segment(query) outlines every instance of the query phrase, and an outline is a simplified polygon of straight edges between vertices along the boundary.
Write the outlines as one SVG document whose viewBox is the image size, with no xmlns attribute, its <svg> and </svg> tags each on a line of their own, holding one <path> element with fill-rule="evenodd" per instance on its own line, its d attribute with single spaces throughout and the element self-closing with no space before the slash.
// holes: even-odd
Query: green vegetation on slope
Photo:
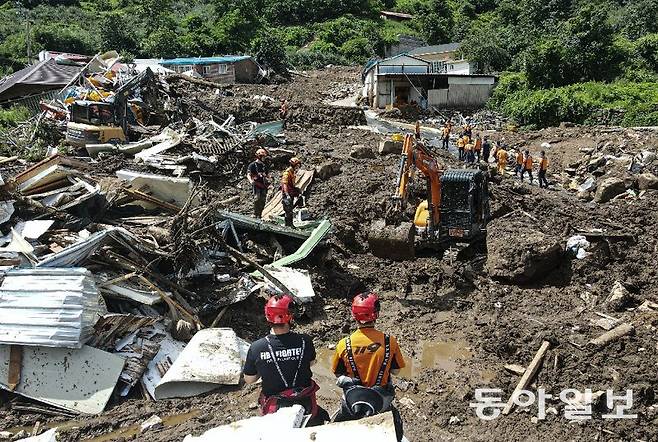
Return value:
<svg viewBox="0 0 658 442">
<path fill-rule="evenodd" d="M 107 0 L 85 1 L 63 0 L 23 0 L 0 3 L 0 73 L 19 69 L 27 63 L 26 22 L 30 20 L 30 40 L 33 54 L 42 49 L 87 53 L 115 49 L 130 57 L 149 57 L 195 56 L 251 52 L 262 62 L 282 72 L 290 65 L 298 68 L 319 67 L 329 64 L 360 64 L 372 57 L 383 55 L 385 46 L 397 42 L 400 34 L 417 36 L 432 44 L 461 41 L 464 56 L 477 63 L 481 72 L 504 72 L 491 107 L 501 110 L 522 124 L 543 126 L 567 119 L 576 122 L 593 122 L 592 116 L 614 109 L 621 124 L 657 124 L 654 84 L 658 79 L 658 0 L 236 0 Z M 378 12 L 381 8 L 414 14 L 414 20 L 398 23 L 380 19 Z"/>
</svg>

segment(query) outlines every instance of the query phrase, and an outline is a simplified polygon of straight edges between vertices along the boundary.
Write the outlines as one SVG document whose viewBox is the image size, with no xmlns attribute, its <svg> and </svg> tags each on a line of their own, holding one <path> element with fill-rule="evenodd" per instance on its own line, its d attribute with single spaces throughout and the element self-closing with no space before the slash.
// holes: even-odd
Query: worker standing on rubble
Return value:
<svg viewBox="0 0 658 442">
<path fill-rule="evenodd" d="M 519 149 L 516 155 L 516 163 L 514 171 L 515 176 L 517 176 L 521 175 L 522 177 L 524 166 L 524 157 L 523 152 Z"/>
<path fill-rule="evenodd" d="M 283 128 L 287 127 L 286 126 L 288 114 L 288 103 L 287 99 L 282 99 L 280 102 L 279 116 L 280 120 L 283 120 Z"/>
<path fill-rule="evenodd" d="M 449 147 L 449 142 L 451 129 L 451 125 L 449 121 L 446 121 L 444 126 L 442 130 L 442 137 L 441 135 L 442 143 L 442 148 L 446 150 L 447 151 Z"/>
<path fill-rule="evenodd" d="M 533 168 L 533 159 L 531 155 L 530 154 L 529 150 L 526 150 L 523 159 L 523 167 L 520 178 L 522 182 L 525 172 L 527 172 L 529 176 L 530 184 L 532 184 L 533 180 L 532 170 Z"/>
<path fill-rule="evenodd" d="M 396 338 L 375 329 L 375 323 L 380 311 L 380 302 L 377 294 L 371 292 L 356 295 L 353 300 L 351 310 L 358 327 L 357 331 L 338 342 L 332 361 L 332 371 L 338 377 L 337 384 L 342 388 L 344 393 L 341 404 L 341 409 L 334 421 L 354 420 L 390 410 L 397 412 L 391 405 L 396 393 L 391 381 L 391 374 L 397 375 L 400 369 L 406 366 Z M 401 436 L 401 423 L 399 437 Z"/>
<path fill-rule="evenodd" d="M 295 186 L 296 180 L 296 172 L 301 166 L 301 159 L 294 157 L 289 160 L 290 166 L 283 172 L 281 180 L 281 190 L 283 195 L 282 200 L 283 209 L 285 214 L 285 225 L 294 228 L 293 219 L 293 211 L 296 206 L 302 202 L 300 189 Z M 294 201 L 296 197 L 298 201 Z"/>
<path fill-rule="evenodd" d="M 250 384 L 262 379 L 262 389 L 259 401 L 261 415 L 274 413 L 280 408 L 300 404 L 305 408 L 306 414 L 310 414 L 315 424 L 320 424 L 328 420 L 328 413 L 317 405 L 316 394 L 320 387 L 312 380 L 311 365 L 315 362 L 316 352 L 310 336 L 291 332 L 290 324 L 293 317 L 294 300 L 288 295 L 277 295 L 270 298 L 265 305 L 265 317 L 271 328 L 270 334 L 252 343 L 248 351 L 243 370 L 245 383 Z"/>
<path fill-rule="evenodd" d="M 497 150 L 496 155 L 498 167 L 498 173 L 502 176 L 503 176 L 505 172 L 505 168 L 507 164 L 508 158 L 508 154 L 503 145 L 500 145 Z"/>
<path fill-rule="evenodd" d="M 474 144 L 470 141 L 468 141 L 466 145 L 465 143 L 464 149 L 465 153 L 465 161 L 469 164 L 473 164 L 475 161 Z"/>
<path fill-rule="evenodd" d="M 461 136 L 457 141 L 458 156 L 460 161 L 464 161 L 464 155 L 465 141 L 465 137 Z"/>
<path fill-rule="evenodd" d="M 488 163 L 489 161 L 490 156 L 491 152 L 491 144 L 488 138 L 485 134 L 482 146 L 482 157 L 485 163 Z"/>
<path fill-rule="evenodd" d="M 256 218 L 260 218 L 264 209 L 268 190 L 270 183 L 269 174 L 265 159 L 268 155 L 267 149 L 259 148 L 256 152 L 256 159 L 248 166 L 247 179 L 252 185 L 254 200 L 254 215 Z"/>
<path fill-rule="evenodd" d="M 482 140 L 480 136 L 480 134 L 476 134 L 473 146 L 474 157 L 475 155 L 476 159 L 472 162 L 480 162 L 481 156 L 482 144 Z"/>
<path fill-rule="evenodd" d="M 538 175 L 539 184 L 540 188 L 548 188 L 548 182 L 546 178 L 546 174 L 548 166 L 548 160 L 546 157 L 545 151 L 542 150 L 540 154 L 540 159 Z"/>
</svg>

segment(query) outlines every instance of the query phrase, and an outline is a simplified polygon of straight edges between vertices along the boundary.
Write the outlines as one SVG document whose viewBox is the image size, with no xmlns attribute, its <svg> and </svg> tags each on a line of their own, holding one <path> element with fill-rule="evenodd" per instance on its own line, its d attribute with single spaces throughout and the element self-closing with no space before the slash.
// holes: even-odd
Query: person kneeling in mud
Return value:
<svg viewBox="0 0 658 442">
<path fill-rule="evenodd" d="M 363 293 L 357 295 L 352 302 L 352 315 L 358 325 L 358 330 L 347 337 L 340 340 L 336 347 L 332 362 L 332 371 L 338 378 L 337 383 L 343 390 L 344 394 L 341 403 L 341 409 L 335 417 L 334 422 L 354 420 L 388 411 L 393 412 L 398 440 L 402 439 L 402 424 L 399 413 L 391 404 L 395 396 L 395 391 L 391 381 L 391 374 L 396 375 L 405 367 L 405 362 L 395 337 L 387 335 L 375 329 L 375 323 L 380 311 L 380 301 L 376 293 Z"/>
<path fill-rule="evenodd" d="M 316 396 L 319 387 L 312 378 L 311 365 L 315 362 L 316 352 L 310 336 L 292 332 L 290 326 L 293 316 L 294 300 L 288 295 L 277 295 L 270 298 L 265 306 L 265 316 L 272 329 L 270 334 L 250 345 L 243 370 L 245 383 L 250 384 L 262 378 L 262 392 L 259 398 L 261 415 L 274 413 L 280 408 L 300 404 L 311 417 L 307 426 L 319 425 L 330 419 L 327 411 L 318 406 Z"/>
</svg>

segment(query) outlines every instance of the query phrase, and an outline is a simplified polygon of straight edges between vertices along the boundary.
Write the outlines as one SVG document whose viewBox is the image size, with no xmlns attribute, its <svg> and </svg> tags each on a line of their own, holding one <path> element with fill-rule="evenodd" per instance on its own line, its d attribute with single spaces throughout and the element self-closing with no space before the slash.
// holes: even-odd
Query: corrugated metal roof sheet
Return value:
<svg viewBox="0 0 658 442">
<path fill-rule="evenodd" d="M 432 54 L 439 53 L 452 52 L 458 50 L 462 43 L 452 43 L 437 45 L 425 46 L 413 49 L 406 53 L 410 55 L 415 55 Z"/>
<path fill-rule="evenodd" d="M 18 71 L 11 75 L 0 80 L 0 100 L 6 100 L 21 96 L 28 95 L 21 92 L 12 93 L 12 91 L 16 86 L 25 85 L 40 86 L 40 89 L 35 88 L 34 93 L 39 92 L 45 88 L 56 88 L 65 86 L 74 77 L 81 71 L 82 67 L 63 65 L 57 64 L 55 60 L 49 59 Z"/>
<path fill-rule="evenodd" d="M 7 272 L 0 290 L 0 344 L 13 344 L 52 347 L 79 348 L 91 337 L 94 325 L 100 313 L 99 294 L 90 271 L 84 268 L 38 268 L 11 270 Z"/>
<path fill-rule="evenodd" d="M 217 57 L 203 57 L 181 58 L 177 58 L 165 60 L 160 61 L 159 64 L 164 66 L 175 65 L 202 65 L 211 64 L 228 63 L 228 64 L 253 58 L 250 56 L 219 56 Z"/>
</svg>

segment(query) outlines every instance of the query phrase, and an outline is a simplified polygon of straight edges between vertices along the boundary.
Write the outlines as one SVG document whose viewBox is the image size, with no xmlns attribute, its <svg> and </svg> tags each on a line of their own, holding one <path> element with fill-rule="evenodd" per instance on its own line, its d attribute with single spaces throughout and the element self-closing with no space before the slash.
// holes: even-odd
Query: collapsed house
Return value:
<svg viewBox="0 0 658 442">
<path fill-rule="evenodd" d="M 220 83 L 255 83 L 264 77 L 264 73 L 260 67 L 252 57 L 244 55 L 242 56 L 226 55 L 228 56 L 179 58 L 160 60 L 159 64 L 180 74 L 188 73 L 190 75 Z"/>
<path fill-rule="evenodd" d="M 404 106 L 414 104 L 423 109 L 434 108 L 475 108 L 483 106 L 490 96 L 496 83 L 496 76 L 477 74 L 475 64 L 458 56 L 459 44 L 454 44 L 420 47 L 398 55 L 370 63 L 366 66 L 362 75 L 363 83 L 362 96 L 371 107 L 380 109 Z"/>
</svg>

